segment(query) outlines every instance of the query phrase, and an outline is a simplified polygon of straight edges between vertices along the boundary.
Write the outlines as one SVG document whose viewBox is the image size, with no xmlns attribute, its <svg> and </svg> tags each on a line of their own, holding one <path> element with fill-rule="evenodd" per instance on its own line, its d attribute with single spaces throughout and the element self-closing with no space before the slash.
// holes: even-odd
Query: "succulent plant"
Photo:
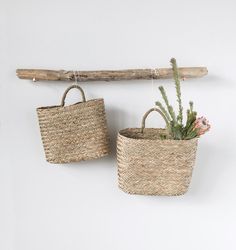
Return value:
<svg viewBox="0 0 236 250">
<path fill-rule="evenodd" d="M 170 61 L 171 63 L 176 91 L 177 100 L 178 104 L 178 112 L 177 117 L 172 106 L 170 104 L 166 92 L 163 86 L 159 86 L 159 90 L 164 101 L 166 107 L 164 107 L 160 101 L 155 102 L 157 107 L 158 107 L 165 117 L 168 122 L 167 125 L 167 129 L 171 138 L 177 140 L 185 140 L 194 138 L 198 137 L 208 131 L 210 128 L 209 122 L 203 117 L 197 119 L 197 112 L 193 110 L 193 103 L 191 100 L 189 103 L 189 109 L 187 109 L 187 114 L 186 123 L 184 126 L 183 119 L 183 109 L 181 95 L 181 86 L 179 74 L 176 59 L 172 58 Z"/>
</svg>

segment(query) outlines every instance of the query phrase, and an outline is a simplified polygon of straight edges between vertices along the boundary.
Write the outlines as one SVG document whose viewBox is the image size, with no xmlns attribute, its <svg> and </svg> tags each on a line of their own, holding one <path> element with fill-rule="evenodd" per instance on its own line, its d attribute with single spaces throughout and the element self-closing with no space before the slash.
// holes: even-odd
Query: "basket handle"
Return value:
<svg viewBox="0 0 236 250">
<path fill-rule="evenodd" d="M 82 88 L 76 84 L 75 84 L 73 85 L 72 85 L 66 89 L 63 95 L 61 103 L 61 106 L 65 106 L 65 100 L 68 93 L 71 89 L 76 88 L 81 92 L 82 98 L 82 102 L 85 102 L 86 100 L 84 92 Z"/>
<path fill-rule="evenodd" d="M 141 132 L 142 133 L 143 133 L 145 126 L 145 122 L 147 117 L 151 112 L 155 111 L 159 113 L 163 118 L 164 119 L 167 126 L 168 128 L 168 121 L 163 113 L 160 109 L 156 108 L 151 108 L 151 109 L 147 111 L 144 115 L 142 119 Z"/>
</svg>

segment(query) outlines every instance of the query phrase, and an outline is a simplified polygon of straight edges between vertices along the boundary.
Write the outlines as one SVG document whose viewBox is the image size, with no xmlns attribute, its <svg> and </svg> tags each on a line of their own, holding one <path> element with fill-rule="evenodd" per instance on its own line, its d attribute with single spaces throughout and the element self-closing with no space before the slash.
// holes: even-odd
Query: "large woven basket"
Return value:
<svg viewBox="0 0 236 250">
<path fill-rule="evenodd" d="M 97 99 L 86 101 L 83 90 L 77 85 L 73 85 L 67 88 L 62 98 L 61 105 L 37 108 L 39 122 L 43 144 L 47 161 L 51 163 L 61 163 L 78 162 L 84 160 L 99 158 L 108 154 L 109 152 L 109 144 L 108 133 L 105 114 L 104 101 L 103 99 Z M 81 91 L 83 101 L 65 107 L 65 99 L 68 92 L 74 88 L 75 88 Z"/>
<path fill-rule="evenodd" d="M 117 144 L 118 176 L 119 187 L 125 192 L 132 194 L 153 195 L 165 195 L 169 196 L 174 195 L 182 195 L 187 191 L 190 183 L 197 149 L 197 139 L 185 140 L 162 139 L 165 134 L 167 137 L 167 132 L 165 129 L 149 128 L 145 128 L 145 121 L 150 112 L 155 111 L 161 113 L 158 108 L 151 109 L 144 115 L 141 128 L 128 128 L 120 131 L 118 135 Z"/>
</svg>

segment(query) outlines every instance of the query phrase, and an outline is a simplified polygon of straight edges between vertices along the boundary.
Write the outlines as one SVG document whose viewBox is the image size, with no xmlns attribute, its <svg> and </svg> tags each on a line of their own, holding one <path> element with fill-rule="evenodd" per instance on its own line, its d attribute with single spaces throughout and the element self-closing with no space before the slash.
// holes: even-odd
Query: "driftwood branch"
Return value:
<svg viewBox="0 0 236 250">
<path fill-rule="evenodd" d="M 53 70 L 31 69 L 16 69 L 17 76 L 21 79 L 30 79 L 36 81 L 40 80 L 51 81 L 68 81 L 72 80 L 74 81 L 77 77 L 78 82 L 97 81 L 107 81 L 130 80 L 137 80 L 146 79 L 144 80 L 153 79 L 168 79 L 173 77 L 173 73 L 171 68 L 160 68 L 158 69 L 139 69 L 117 70 L 113 70 L 91 71 L 77 71 Z M 208 72 L 206 67 L 184 67 L 179 69 L 179 73 L 181 78 L 195 78 L 205 76 Z"/>
</svg>

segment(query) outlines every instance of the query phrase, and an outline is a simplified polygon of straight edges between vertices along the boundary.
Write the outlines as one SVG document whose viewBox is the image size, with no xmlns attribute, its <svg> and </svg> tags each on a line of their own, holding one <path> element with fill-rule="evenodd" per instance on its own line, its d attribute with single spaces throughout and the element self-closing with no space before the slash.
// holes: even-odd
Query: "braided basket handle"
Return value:
<svg viewBox="0 0 236 250">
<path fill-rule="evenodd" d="M 155 111 L 159 113 L 163 118 L 164 119 L 167 126 L 168 128 L 168 122 L 165 116 L 161 110 L 157 108 L 151 108 L 151 109 L 147 111 L 144 115 L 142 119 L 141 132 L 142 133 L 143 133 L 145 126 L 145 122 L 147 117 L 151 112 Z"/>
<path fill-rule="evenodd" d="M 74 85 L 71 86 L 66 89 L 63 95 L 61 103 L 61 106 L 65 106 L 65 100 L 68 93 L 71 89 L 76 88 L 81 92 L 82 98 L 82 102 L 86 102 L 85 94 L 84 93 L 83 89 L 79 86 L 74 84 Z"/>
</svg>

